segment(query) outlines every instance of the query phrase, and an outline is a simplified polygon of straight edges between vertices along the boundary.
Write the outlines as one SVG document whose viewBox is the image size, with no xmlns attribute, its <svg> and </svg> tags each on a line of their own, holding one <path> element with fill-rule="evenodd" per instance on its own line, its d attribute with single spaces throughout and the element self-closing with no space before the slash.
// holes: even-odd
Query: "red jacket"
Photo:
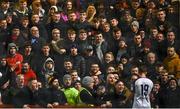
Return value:
<svg viewBox="0 0 180 109">
<path fill-rule="evenodd" d="M 7 56 L 6 60 L 7 60 L 8 65 L 11 67 L 15 67 L 15 70 L 14 70 L 16 74 L 18 74 L 22 71 L 21 70 L 23 60 L 23 56 L 20 54 L 18 53 L 13 56 Z"/>
<path fill-rule="evenodd" d="M 22 75 L 24 75 L 24 81 L 25 83 L 23 84 L 27 85 L 28 81 L 31 79 L 36 79 L 37 77 L 36 78 L 36 73 L 31 69 L 30 69 Z"/>
</svg>

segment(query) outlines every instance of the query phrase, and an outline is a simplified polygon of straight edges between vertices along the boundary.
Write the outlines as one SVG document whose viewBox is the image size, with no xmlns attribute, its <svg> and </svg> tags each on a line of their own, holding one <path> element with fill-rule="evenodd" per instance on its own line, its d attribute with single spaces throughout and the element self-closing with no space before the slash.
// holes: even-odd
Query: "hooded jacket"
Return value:
<svg viewBox="0 0 180 109">
<path fill-rule="evenodd" d="M 19 74 L 21 71 L 22 64 L 21 64 L 23 60 L 23 56 L 21 54 L 17 53 L 18 49 L 19 48 L 15 45 L 17 44 L 11 43 L 8 45 L 8 53 L 10 49 L 10 48 L 15 47 L 16 49 L 17 50 L 15 55 L 8 54 L 7 59 L 6 57 L 7 62 L 10 67 L 14 67 L 16 69 L 14 70 L 16 74 Z"/>
<path fill-rule="evenodd" d="M 38 77 L 40 81 L 43 85 L 44 87 L 48 88 L 49 87 L 48 82 L 49 84 L 49 80 L 52 80 L 50 79 L 56 76 L 57 76 L 57 72 L 55 71 L 54 70 L 55 63 L 54 63 L 53 59 L 49 57 L 50 58 L 47 58 L 43 65 L 43 68 L 40 74 L 39 73 L 39 77 Z M 47 62 L 52 62 L 53 66 L 52 69 L 48 69 L 46 66 Z"/>
</svg>

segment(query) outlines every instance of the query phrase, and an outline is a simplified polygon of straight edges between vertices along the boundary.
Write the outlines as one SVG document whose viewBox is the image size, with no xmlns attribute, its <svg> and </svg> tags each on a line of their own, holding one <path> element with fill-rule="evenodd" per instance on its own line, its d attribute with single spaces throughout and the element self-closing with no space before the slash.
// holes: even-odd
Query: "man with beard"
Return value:
<svg viewBox="0 0 180 109">
<path fill-rule="evenodd" d="M 49 100 L 48 106 L 55 107 L 59 105 L 67 105 L 67 100 L 65 95 L 63 91 L 61 91 L 61 88 L 59 82 L 57 78 L 53 78 L 49 81 L 49 85 L 50 87 L 48 89 L 50 96 L 49 95 L 50 99 L 50 102 Z"/>
<path fill-rule="evenodd" d="M 21 67 L 23 59 L 23 56 L 22 55 L 18 53 L 18 48 L 16 44 L 14 43 L 9 43 L 8 46 L 8 56 L 6 58 L 7 62 L 10 67 L 11 71 L 13 71 L 17 74 L 19 74 L 21 71 Z"/>
<path fill-rule="evenodd" d="M 26 86 L 28 82 L 30 79 L 36 79 L 37 77 L 36 78 L 36 73 L 31 69 L 29 63 L 25 61 L 22 63 L 22 67 L 21 74 L 25 75 L 24 76 L 24 81 Z"/>
</svg>

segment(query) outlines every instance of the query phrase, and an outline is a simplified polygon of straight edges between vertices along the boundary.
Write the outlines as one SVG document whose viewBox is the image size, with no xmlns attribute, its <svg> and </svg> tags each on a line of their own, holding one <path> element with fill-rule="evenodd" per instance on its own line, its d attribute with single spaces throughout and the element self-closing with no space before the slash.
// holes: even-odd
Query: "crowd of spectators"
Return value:
<svg viewBox="0 0 180 109">
<path fill-rule="evenodd" d="M 153 81 L 154 87 L 150 96 L 151 104 L 153 108 L 161 108 L 180 107 L 180 87 L 180 53 L 179 4 L 179 0 L 0 0 L 0 82 L 1 102 L 4 104 L 12 104 L 16 107 L 21 107 L 28 108 L 28 105 L 39 105 L 43 107 L 53 107 L 58 105 L 83 106 L 115 107 L 124 108 L 132 107 L 133 97 L 133 83 L 138 77 L 140 66 L 146 66 L 146 76 Z"/>
</svg>

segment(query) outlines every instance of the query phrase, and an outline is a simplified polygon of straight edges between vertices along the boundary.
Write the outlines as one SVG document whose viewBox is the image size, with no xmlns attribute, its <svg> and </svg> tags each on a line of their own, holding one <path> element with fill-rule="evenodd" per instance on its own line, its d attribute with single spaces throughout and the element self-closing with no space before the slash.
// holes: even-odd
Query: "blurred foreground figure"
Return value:
<svg viewBox="0 0 180 109">
<path fill-rule="evenodd" d="M 153 87 L 153 83 L 150 79 L 146 78 L 147 68 L 145 66 L 141 66 L 139 70 L 139 76 L 140 78 L 135 81 L 134 92 L 134 100 L 132 109 L 133 108 L 151 108 L 151 105 L 149 97 L 151 91 Z"/>
</svg>

